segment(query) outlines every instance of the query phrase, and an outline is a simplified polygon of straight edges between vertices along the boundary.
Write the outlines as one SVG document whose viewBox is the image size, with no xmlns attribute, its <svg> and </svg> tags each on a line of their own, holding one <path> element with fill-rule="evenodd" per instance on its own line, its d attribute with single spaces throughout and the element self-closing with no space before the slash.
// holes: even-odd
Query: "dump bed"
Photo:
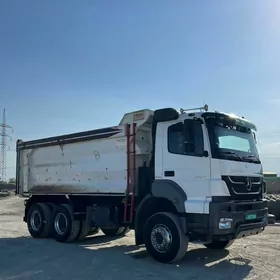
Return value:
<svg viewBox="0 0 280 280">
<path fill-rule="evenodd" d="M 152 146 L 150 136 L 150 130 L 144 125 L 137 126 L 135 133 L 135 137 L 129 136 L 132 132 L 131 128 L 127 134 L 127 122 L 116 126 L 54 137 L 24 142 L 21 140 L 17 140 L 17 193 L 21 196 L 27 196 L 31 194 L 42 194 L 46 195 L 57 194 L 89 194 L 96 195 L 109 194 L 124 195 L 127 187 L 127 168 L 131 173 L 132 165 L 128 169 L 127 162 L 133 162 L 131 153 L 128 154 L 127 144 L 128 142 L 130 151 L 134 142 L 135 148 L 135 155 L 136 169 L 149 160 Z M 126 159 L 129 155 L 130 160 Z"/>
</svg>

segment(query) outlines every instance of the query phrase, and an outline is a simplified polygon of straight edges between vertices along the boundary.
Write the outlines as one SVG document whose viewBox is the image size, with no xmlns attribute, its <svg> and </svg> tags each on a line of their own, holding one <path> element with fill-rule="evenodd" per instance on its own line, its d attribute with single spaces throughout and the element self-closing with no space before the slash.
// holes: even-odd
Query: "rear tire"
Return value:
<svg viewBox="0 0 280 280">
<path fill-rule="evenodd" d="M 166 212 L 157 213 L 150 217 L 145 226 L 144 231 L 144 242 L 147 250 L 152 257 L 157 261 L 164 263 L 169 263 L 178 261 L 183 258 L 187 250 L 188 246 L 188 237 L 184 233 L 181 227 L 180 222 L 178 218 L 175 214 Z"/>
<path fill-rule="evenodd" d="M 229 247 L 233 244 L 235 240 L 229 240 L 227 241 L 214 241 L 210 243 L 204 244 L 205 247 L 212 250 L 221 250 L 225 249 Z"/>
<path fill-rule="evenodd" d="M 67 204 L 63 204 L 56 207 L 55 212 L 53 225 L 54 231 L 54 239 L 59 242 L 72 242 L 77 239 L 81 227 L 80 224 L 81 224 L 79 220 L 75 220 L 73 210 L 71 206 Z"/>
<path fill-rule="evenodd" d="M 101 228 L 102 232 L 106 235 L 111 237 L 116 236 L 123 236 L 127 234 L 130 230 L 131 229 L 127 226 L 128 227 L 121 227 L 114 229 L 107 229 Z"/>
<path fill-rule="evenodd" d="M 51 234 L 52 230 L 52 226 L 53 218 L 52 213 L 50 209 L 46 204 L 42 203 L 36 203 L 31 206 L 28 212 L 27 217 L 27 225 L 30 235 L 35 238 L 45 238 L 49 236 Z"/>
</svg>

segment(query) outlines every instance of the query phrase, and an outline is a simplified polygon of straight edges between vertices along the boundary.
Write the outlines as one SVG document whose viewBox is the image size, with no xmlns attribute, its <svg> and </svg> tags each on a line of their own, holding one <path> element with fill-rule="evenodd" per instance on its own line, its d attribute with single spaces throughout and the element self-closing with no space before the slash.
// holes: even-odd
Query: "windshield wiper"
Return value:
<svg viewBox="0 0 280 280">
<path fill-rule="evenodd" d="M 221 151 L 221 153 L 229 155 L 233 155 L 241 161 L 243 161 L 242 157 L 237 154 L 237 153 L 230 151 Z"/>
<path fill-rule="evenodd" d="M 260 159 L 256 156 L 254 155 L 250 155 L 246 156 L 241 157 L 246 160 L 246 159 L 250 159 L 249 160 L 253 158 L 255 158 L 255 160 L 251 160 L 251 162 L 261 163 Z"/>
</svg>

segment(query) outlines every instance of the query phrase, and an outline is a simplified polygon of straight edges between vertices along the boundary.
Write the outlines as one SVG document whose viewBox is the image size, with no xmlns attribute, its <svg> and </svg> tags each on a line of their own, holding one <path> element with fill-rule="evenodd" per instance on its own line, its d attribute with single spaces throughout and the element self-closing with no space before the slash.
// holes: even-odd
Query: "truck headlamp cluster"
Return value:
<svg viewBox="0 0 280 280">
<path fill-rule="evenodd" d="M 233 219 L 229 218 L 221 218 L 219 222 L 219 229 L 228 229 L 232 228 L 232 225 Z"/>
</svg>

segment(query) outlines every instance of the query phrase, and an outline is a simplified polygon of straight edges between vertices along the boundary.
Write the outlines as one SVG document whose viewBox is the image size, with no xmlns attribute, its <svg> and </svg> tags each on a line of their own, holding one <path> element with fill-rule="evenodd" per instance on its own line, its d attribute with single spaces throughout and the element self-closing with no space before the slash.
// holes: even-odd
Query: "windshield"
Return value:
<svg viewBox="0 0 280 280">
<path fill-rule="evenodd" d="M 216 123 L 212 128 L 212 133 L 211 146 L 214 157 L 218 158 L 249 162 L 260 163 L 259 156 L 254 135 L 250 129 L 244 127 L 240 127 L 228 126 L 222 123 L 218 124 Z"/>
</svg>

